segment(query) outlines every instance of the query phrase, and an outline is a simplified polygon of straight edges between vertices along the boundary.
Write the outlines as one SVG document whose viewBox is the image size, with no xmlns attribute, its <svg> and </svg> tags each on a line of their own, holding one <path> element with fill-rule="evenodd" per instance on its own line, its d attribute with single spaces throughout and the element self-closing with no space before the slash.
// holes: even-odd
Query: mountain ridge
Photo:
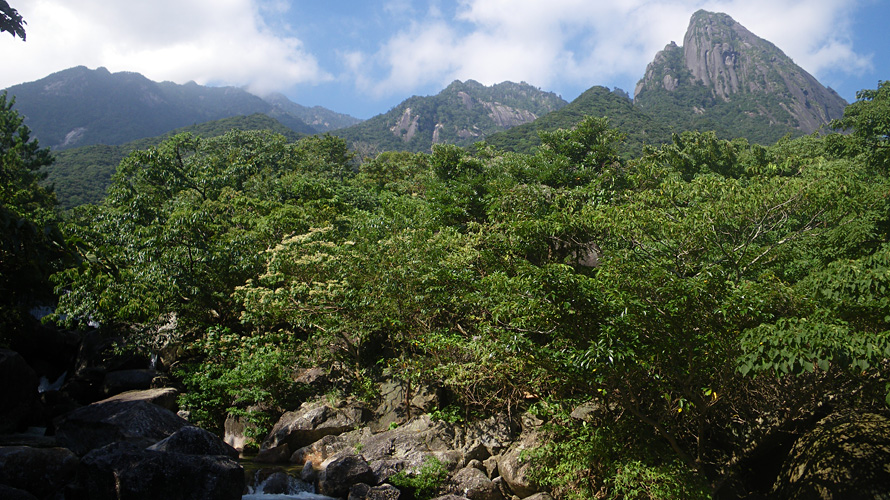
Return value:
<svg viewBox="0 0 890 500">
<path fill-rule="evenodd" d="M 16 98 L 16 107 L 35 136 L 44 145 L 56 150 L 96 144 L 117 145 L 144 138 L 158 136 L 177 128 L 235 116 L 246 116 L 261 113 L 271 116 L 295 132 L 302 134 L 311 134 L 330 131 L 335 124 L 352 124 L 360 120 L 319 107 L 307 108 L 291 102 L 283 96 L 271 96 L 271 102 L 237 87 L 210 87 L 191 82 L 182 85 L 167 81 L 155 82 L 136 72 L 111 72 L 103 67 L 92 70 L 84 66 L 76 66 L 47 76 L 38 80 L 9 87 L 5 91 Z M 315 122 L 316 126 L 309 125 L 303 118 Z"/>
<path fill-rule="evenodd" d="M 565 106 L 567 102 L 554 93 L 541 90 L 526 83 L 502 82 L 488 87 L 474 80 L 462 81 L 456 80 L 434 96 L 414 96 L 403 101 L 386 113 L 378 115 L 362 123 L 332 132 L 346 140 L 350 145 L 363 147 L 371 151 L 401 150 L 427 153 L 434 144 L 446 143 L 468 146 L 494 133 L 529 122 Z"/>
</svg>

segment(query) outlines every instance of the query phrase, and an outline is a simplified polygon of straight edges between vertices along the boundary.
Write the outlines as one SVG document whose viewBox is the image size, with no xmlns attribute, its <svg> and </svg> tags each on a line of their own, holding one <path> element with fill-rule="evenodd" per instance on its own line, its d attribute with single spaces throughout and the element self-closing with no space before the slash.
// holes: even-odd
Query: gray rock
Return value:
<svg viewBox="0 0 890 500">
<path fill-rule="evenodd" d="M 545 492 L 541 492 L 530 496 L 523 499 L 524 500 L 553 500 L 552 496 L 549 494 Z"/>
<path fill-rule="evenodd" d="M 391 424 L 401 424 L 413 418 L 438 408 L 441 400 L 440 391 L 437 387 L 427 385 L 415 387 L 409 386 L 397 381 L 389 381 L 380 385 L 381 402 L 376 411 L 377 417 L 370 427 L 375 432 L 383 431 L 389 429 Z"/>
<path fill-rule="evenodd" d="M 154 499 L 177 500 L 207 499 L 224 500 L 239 500 L 245 487 L 244 469 L 235 461 L 225 456 L 191 455 L 142 449 L 130 443 L 116 443 L 92 451 L 82 458 L 79 476 L 83 478 L 83 487 L 90 500 Z"/>
<path fill-rule="evenodd" d="M 182 453 L 196 455 L 221 455 L 236 459 L 239 455 L 238 451 L 225 443 L 216 435 L 203 429 L 192 426 L 186 426 L 181 428 L 168 437 L 149 447 L 150 450 Z"/>
<path fill-rule="evenodd" d="M 378 482 L 367 462 L 360 456 L 353 455 L 341 457 L 329 462 L 320 473 L 318 480 L 318 489 L 321 494 L 334 497 L 344 497 L 348 495 L 352 486 L 358 483 L 363 483 L 376 485 Z"/>
<path fill-rule="evenodd" d="M 459 471 L 452 479 L 452 485 L 448 488 L 454 493 L 463 495 L 471 500 L 503 500 L 503 496 L 498 488 L 487 476 L 483 471 L 473 467 L 467 467 Z"/>
<path fill-rule="evenodd" d="M 38 388 L 38 378 L 33 370 L 24 359 L 17 352 L 6 349 L 0 349 L 0 434 L 10 433 L 24 430 L 29 424 L 29 420 L 35 412 L 39 401 Z"/>
<path fill-rule="evenodd" d="M 290 457 L 290 462 L 297 464 L 302 464 L 309 462 L 320 464 L 330 459 L 356 453 L 364 446 L 359 444 L 364 436 L 366 440 L 370 435 L 370 431 L 366 429 L 362 430 L 352 431 L 338 435 L 332 435 L 326 436 L 317 441 L 294 452 Z"/>
<path fill-rule="evenodd" d="M 400 491 L 394 486 L 387 484 L 373 487 L 363 483 L 359 483 L 352 486 L 349 492 L 348 500 L 398 500 L 400 496 Z"/>
<path fill-rule="evenodd" d="M 539 487 L 532 483 L 528 476 L 530 465 L 527 461 L 522 460 L 521 456 L 524 451 L 538 446 L 538 437 L 536 432 L 532 431 L 523 434 L 518 441 L 513 444 L 498 460 L 498 469 L 500 476 L 513 493 L 522 498 L 528 497 L 540 491 Z"/>
<path fill-rule="evenodd" d="M 75 479 L 79 460 L 70 450 L 63 448 L 33 448 L 25 446 L 11 446 L 9 447 L 0 447 L 0 483 L 26 491 L 40 498 L 48 498 L 61 493 L 66 485 Z M 0 498 L 8 498 L 1 494 Z"/>
<path fill-rule="evenodd" d="M 82 407 L 64 416 L 57 426 L 56 433 L 58 445 L 69 448 L 77 454 L 82 455 L 92 450 L 117 442 L 129 442 L 141 447 L 147 447 L 169 436 L 188 423 L 167 409 L 144 401 L 107 401 Z"/>
<path fill-rule="evenodd" d="M 261 450 L 273 448 L 287 443 L 291 450 L 297 450 L 310 444 L 326 436 L 341 434 L 362 425 L 369 415 L 368 411 L 360 406 L 341 408 L 333 408 L 325 404 L 313 403 L 304 403 L 297 411 L 285 413 L 275 425 L 269 435 L 262 443 Z"/>
<path fill-rule="evenodd" d="M 499 476 L 498 467 L 498 456 L 493 456 L 483 461 L 483 465 L 487 474 L 487 475 L 491 480 Z"/>
<path fill-rule="evenodd" d="M 318 474 L 311 461 L 306 461 L 303 465 L 300 476 L 301 481 L 312 484 L 317 480 Z"/>
<path fill-rule="evenodd" d="M 154 404 L 171 411 L 176 412 L 178 408 L 177 400 L 179 393 L 178 389 L 166 387 L 167 388 L 157 388 L 141 390 L 135 390 L 123 392 L 107 398 L 98 402 L 121 401 L 143 401 Z"/>
<path fill-rule="evenodd" d="M 775 497 L 791 500 L 816 499 L 870 499 L 885 498 L 890 490 L 890 420 L 880 415 L 869 413 L 846 412 L 831 415 L 817 423 L 814 428 L 799 438 L 788 455 L 774 486 Z"/>
<path fill-rule="evenodd" d="M 249 422 L 243 417 L 228 415 L 224 424 L 224 435 L 223 440 L 229 445 L 240 452 L 245 451 L 245 448 L 250 449 L 249 440 L 246 435 L 247 429 L 257 429 L 256 424 Z"/>
</svg>

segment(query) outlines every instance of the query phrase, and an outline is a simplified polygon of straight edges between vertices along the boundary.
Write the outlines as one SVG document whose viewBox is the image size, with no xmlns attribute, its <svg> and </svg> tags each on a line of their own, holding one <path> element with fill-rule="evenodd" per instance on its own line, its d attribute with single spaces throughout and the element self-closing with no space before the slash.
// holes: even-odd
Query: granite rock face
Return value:
<svg viewBox="0 0 890 500">
<path fill-rule="evenodd" d="M 816 131 L 833 119 L 840 118 L 847 103 L 834 91 L 825 87 L 772 43 L 757 36 L 727 15 L 700 10 L 693 15 L 683 41 L 682 47 L 672 42 L 656 55 L 635 89 L 634 98 L 644 106 L 662 91 L 677 95 L 684 92 L 695 95 L 696 104 L 688 103 L 690 113 L 705 114 L 712 106 L 730 102 L 749 116 L 766 118 L 772 124 L 783 125 L 807 134 Z"/>
</svg>

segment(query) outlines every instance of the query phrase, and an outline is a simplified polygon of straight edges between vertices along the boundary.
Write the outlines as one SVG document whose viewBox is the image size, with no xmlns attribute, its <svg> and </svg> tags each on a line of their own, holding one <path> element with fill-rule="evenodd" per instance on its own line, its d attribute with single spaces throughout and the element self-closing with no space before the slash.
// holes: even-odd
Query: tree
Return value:
<svg viewBox="0 0 890 500">
<path fill-rule="evenodd" d="M 24 26 L 26 23 L 20 14 L 4 0 L 0 0 L 0 32 L 8 32 L 14 37 L 18 36 L 24 41 L 26 37 Z"/>
<path fill-rule="evenodd" d="M 877 89 L 868 89 L 857 92 L 857 101 L 848 106 L 844 112 L 844 117 L 831 123 L 832 128 L 851 131 L 847 145 L 854 154 L 863 154 L 872 165 L 884 172 L 890 171 L 890 81 L 880 81 Z"/>
<path fill-rule="evenodd" d="M 14 99 L 8 99 L 4 91 L 0 96 L 0 325 L 5 334 L 19 330 L 26 317 L 28 308 L 38 302 L 52 300 L 51 288 L 47 280 L 50 273 L 57 269 L 62 255 L 61 236 L 58 230 L 58 217 L 55 207 L 56 201 L 53 193 L 37 184 L 42 178 L 40 169 L 51 164 L 53 159 L 48 149 L 41 149 L 37 141 L 31 139 L 29 128 L 23 124 L 24 118 L 13 109 Z"/>
</svg>

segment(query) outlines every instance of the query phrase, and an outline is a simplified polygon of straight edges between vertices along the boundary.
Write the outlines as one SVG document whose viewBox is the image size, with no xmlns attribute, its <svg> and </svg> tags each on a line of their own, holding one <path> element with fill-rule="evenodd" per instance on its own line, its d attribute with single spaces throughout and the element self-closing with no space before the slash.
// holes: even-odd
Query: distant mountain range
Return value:
<svg viewBox="0 0 890 500">
<path fill-rule="evenodd" d="M 332 132 L 354 146 L 368 148 L 372 151 L 403 150 L 418 152 L 428 152 L 433 144 L 447 143 L 465 146 L 484 140 L 492 134 L 534 121 L 565 106 L 567 102 L 552 92 L 546 92 L 525 83 L 505 82 L 491 86 L 485 86 L 473 80 L 455 81 L 437 95 L 425 97 L 414 96 L 406 100 L 388 112 L 374 117 L 362 123 Z"/>
<path fill-rule="evenodd" d="M 358 123 L 358 119 L 319 107 L 308 108 L 292 102 L 282 95 L 274 95 L 265 100 L 242 89 L 231 87 L 205 87 L 192 82 L 184 85 L 167 82 L 154 82 L 137 73 L 110 73 L 105 67 L 93 70 L 80 66 L 55 73 L 36 81 L 10 87 L 5 91 L 16 98 L 16 109 L 26 117 L 26 123 L 40 143 L 55 150 L 98 144 L 117 145 L 142 138 L 158 136 L 177 128 L 235 116 L 244 116 L 260 113 L 273 117 L 293 131 L 306 135 L 324 132 Z"/>
<path fill-rule="evenodd" d="M 842 115 L 847 102 L 802 69 L 773 44 L 754 35 L 726 14 L 702 11 L 693 14 L 681 47 L 672 42 L 656 55 L 634 90 L 633 100 L 624 90 L 594 86 L 569 104 L 557 95 L 523 83 L 505 82 L 488 87 L 472 80 L 453 82 L 436 96 L 412 96 L 388 112 L 363 121 L 319 107 L 306 108 L 278 94 L 263 99 L 238 88 L 154 82 L 136 73 L 111 73 L 104 69 L 72 68 L 33 82 L 10 87 L 7 92 L 16 98 L 16 107 L 41 144 L 59 151 L 57 163 L 50 169 L 48 182 L 54 182 L 63 207 L 100 200 L 116 164 L 131 150 L 159 142 L 173 130 L 204 123 L 191 131 L 208 136 L 229 128 L 270 128 L 299 135 L 329 132 L 344 138 L 348 145 L 364 156 L 391 150 L 428 152 L 434 144 L 448 143 L 468 146 L 481 140 L 506 151 L 529 152 L 540 144 L 539 132 L 572 127 L 587 116 L 608 116 L 612 125 L 628 135 L 623 154 L 638 156 L 645 145 L 669 142 L 672 133 L 688 130 L 713 130 L 724 139 L 742 137 L 756 143 L 771 144 L 785 135 L 797 136 L 812 133 Z M 81 182 L 95 175 L 97 182 Z"/>
</svg>

